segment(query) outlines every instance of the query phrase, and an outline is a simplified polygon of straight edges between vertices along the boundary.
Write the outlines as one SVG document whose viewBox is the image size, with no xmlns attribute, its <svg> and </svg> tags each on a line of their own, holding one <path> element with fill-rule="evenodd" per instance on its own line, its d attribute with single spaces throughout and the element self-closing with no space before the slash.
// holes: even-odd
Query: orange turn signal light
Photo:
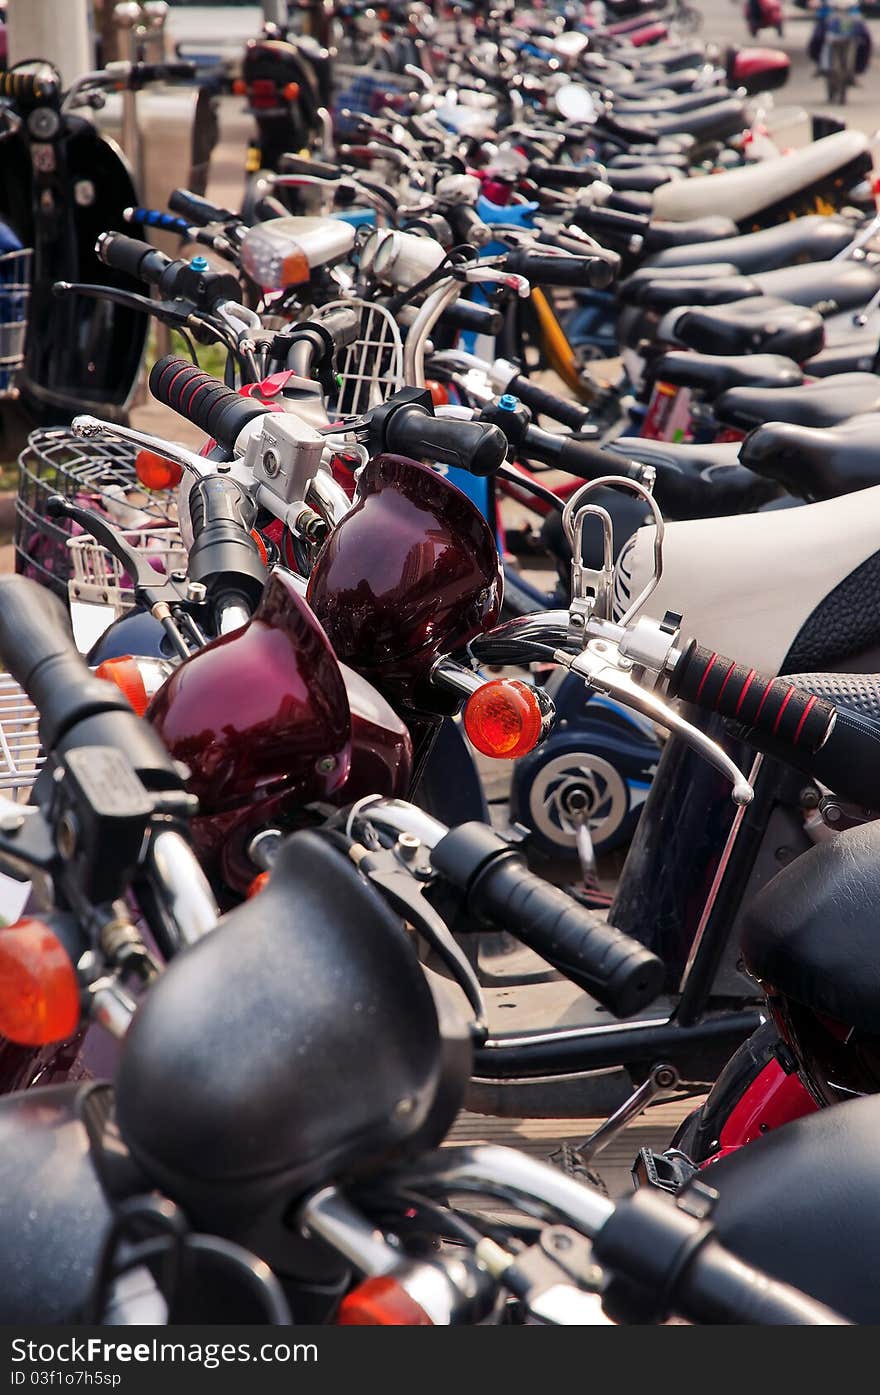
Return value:
<svg viewBox="0 0 880 1395">
<path fill-rule="evenodd" d="M 299 84 L 295 82 L 288 82 L 282 90 L 282 94 L 287 102 L 294 102 L 299 98 L 301 89 Z"/>
<path fill-rule="evenodd" d="M 302 284 L 308 281 L 310 274 L 309 263 L 305 254 L 301 249 L 297 248 L 284 257 L 282 263 L 282 285 L 285 286 Z"/>
<path fill-rule="evenodd" d="M 245 80 L 241 78 L 237 78 L 233 80 L 232 87 L 232 91 L 234 95 L 241 96 L 246 95 L 247 91 L 247 84 Z"/>
<path fill-rule="evenodd" d="M 260 893 L 269 882 L 270 875 L 268 871 L 262 871 L 256 875 L 250 884 L 247 889 L 246 895 L 248 899 L 252 898 Z"/>
<path fill-rule="evenodd" d="M 430 1317 L 396 1280 L 388 1276 L 379 1276 L 366 1279 L 348 1294 L 340 1303 L 336 1319 L 336 1325 L 393 1325 L 430 1326 L 434 1325 Z"/>
<path fill-rule="evenodd" d="M 96 676 L 115 684 L 127 699 L 138 716 L 143 716 L 149 704 L 149 699 L 141 673 L 136 660 L 133 656 L 128 655 L 105 660 L 95 668 Z"/>
<path fill-rule="evenodd" d="M 75 970 L 67 951 L 55 933 L 43 922 L 30 918 L 25 918 L 0 930 L 0 1035 L 21 1045 L 40 1046 L 65 1040 L 74 1034 L 80 1022 L 80 995 Z"/>
<path fill-rule="evenodd" d="M 135 464 L 137 478 L 147 488 L 154 491 L 166 490 L 178 486 L 182 477 L 182 467 L 177 463 L 146 449 L 141 449 L 138 453 Z"/>
<path fill-rule="evenodd" d="M 434 406 L 444 406 L 449 404 L 450 400 L 449 392 L 445 384 L 435 379 L 427 379 L 425 387 L 429 390 Z"/>
<path fill-rule="evenodd" d="M 483 754 L 494 758 L 511 759 L 528 754 L 545 735 L 544 709 L 534 688 L 520 680 L 496 679 L 484 684 L 470 695 L 463 709 L 463 722 L 466 735 L 474 747 Z"/>
</svg>

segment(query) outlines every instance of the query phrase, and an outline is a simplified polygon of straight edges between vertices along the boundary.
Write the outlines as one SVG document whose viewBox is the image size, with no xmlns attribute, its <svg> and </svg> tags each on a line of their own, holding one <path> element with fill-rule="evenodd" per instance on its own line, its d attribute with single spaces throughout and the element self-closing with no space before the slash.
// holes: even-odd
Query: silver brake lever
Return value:
<svg viewBox="0 0 880 1395">
<path fill-rule="evenodd" d="M 89 415 L 79 415 L 72 420 L 71 428 L 78 437 L 90 439 L 105 435 L 119 437 L 170 460 L 199 477 L 216 474 L 217 464 L 195 453 L 184 446 L 120 424 L 107 422 Z"/>
<path fill-rule="evenodd" d="M 680 737 L 699 754 L 731 781 L 733 801 L 739 806 L 751 803 L 754 792 L 746 777 L 719 745 L 683 718 L 657 694 L 644 688 L 607 656 L 607 651 L 611 646 L 605 641 L 592 640 L 582 652 L 574 656 L 561 649 L 554 652 L 554 661 L 583 678 L 593 688 L 619 700 Z"/>
</svg>

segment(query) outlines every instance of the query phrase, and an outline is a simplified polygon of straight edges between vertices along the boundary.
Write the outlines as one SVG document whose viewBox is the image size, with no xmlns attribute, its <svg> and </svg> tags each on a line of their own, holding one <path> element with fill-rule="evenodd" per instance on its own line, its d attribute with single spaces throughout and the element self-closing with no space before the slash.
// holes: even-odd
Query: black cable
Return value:
<svg viewBox="0 0 880 1395">
<path fill-rule="evenodd" d="M 501 465 L 496 472 L 497 476 L 507 480 L 530 492 L 561 514 L 564 510 L 565 505 L 552 491 L 522 473 L 514 467 L 509 465 Z"/>
</svg>

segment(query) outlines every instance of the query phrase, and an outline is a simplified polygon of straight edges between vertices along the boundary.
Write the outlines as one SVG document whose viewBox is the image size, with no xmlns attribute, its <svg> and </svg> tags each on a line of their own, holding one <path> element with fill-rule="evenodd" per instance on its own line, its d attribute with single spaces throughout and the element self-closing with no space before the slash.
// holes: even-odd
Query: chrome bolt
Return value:
<svg viewBox="0 0 880 1395">
<path fill-rule="evenodd" d="M 186 593 L 186 599 L 190 602 L 196 604 L 200 604 L 204 602 L 207 596 L 207 588 L 203 583 L 196 581 L 190 581 L 187 586 Z"/>
<path fill-rule="evenodd" d="M 401 832 L 398 836 L 396 844 L 397 849 L 402 858 L 407 862 L 411 861 L 416 857 L 421 846 L 421 841 L 418 836 L 410 832 Z"/>
</svg>

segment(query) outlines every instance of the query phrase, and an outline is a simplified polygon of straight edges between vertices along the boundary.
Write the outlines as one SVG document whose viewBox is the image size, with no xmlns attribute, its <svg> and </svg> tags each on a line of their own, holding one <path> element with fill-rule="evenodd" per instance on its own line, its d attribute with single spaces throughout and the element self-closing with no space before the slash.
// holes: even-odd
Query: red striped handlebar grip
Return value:
<svg viewBox="0 0 880 1395">
<path fill-rule="evenodd" d="M 830 732 L 836 713 L 835 705 L 793 686 L 785 677 L 769 678 L 700 646 L 692 641 L 677 663 L 669 685 L 670 695 L 763 732 L 794 747 L 813 752 L 820 748 Z"/>
</svg>

